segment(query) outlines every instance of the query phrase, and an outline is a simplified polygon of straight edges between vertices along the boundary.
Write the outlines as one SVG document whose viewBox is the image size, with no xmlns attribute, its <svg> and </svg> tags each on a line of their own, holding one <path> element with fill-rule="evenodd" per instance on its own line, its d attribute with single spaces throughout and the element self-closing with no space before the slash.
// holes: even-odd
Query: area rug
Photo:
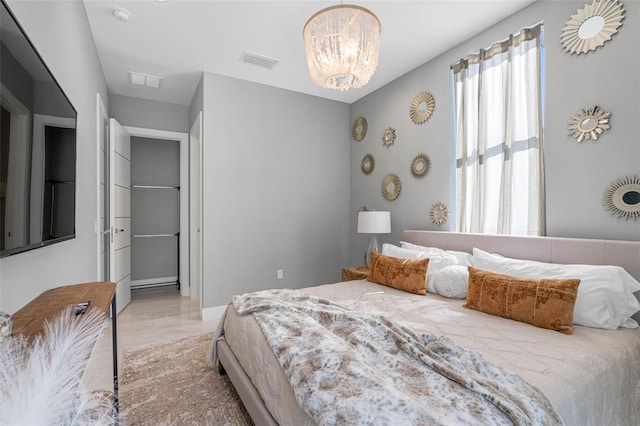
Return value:
<svg viewBox="0 0 640 426">
<path fill-rule="evenodd" d="M 215 425 L 243 426 L 252 424 L 250 418 L 227 376 L 220 376 L 215 368 L 208 366 L 206 362 L 206 354 L 212 339 L 212 332 L 201 335 L 188 337 L 168 342 L 149 345 L 125 351 L 123 357 L 119 391 L 121 416 L 120 424 L 124 426 L 145 425 Z"/>
</svg>

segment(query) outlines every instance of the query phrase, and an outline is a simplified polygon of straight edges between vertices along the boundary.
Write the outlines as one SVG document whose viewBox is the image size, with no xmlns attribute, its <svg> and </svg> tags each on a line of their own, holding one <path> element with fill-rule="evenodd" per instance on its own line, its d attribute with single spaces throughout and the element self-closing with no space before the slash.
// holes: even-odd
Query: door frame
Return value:
<svg viewBox="0 0 640 426">
<path fill-rule="evenodd" d="M 141 137 L 153 139 L 172 140 L 178 141 L 180 145 L 180 217 L 179 270 L 180 292 L 181 296 L 190 296 L 189 263 L 190 239 L 189 226 L 189 133 L 144 128 L 128 126 L 123 126 L 129 133 L 133 137 Z"/>
<path fill-rule="evenodd" d="M 203 123 L 202 116 L 203 114 L 201 110 L 194 121 L 190 131 L 189 154 L 189 175 L 191 187 L 189 193 L 190 221 L 190 265 L 191 291 L 190 295 L 192 299 L 198 299 L 200 308 L 202 309 L 203 303 L 202 266 L 202 153 L 203 149 L 202 144 L 202 127 Z"/>
<path fill-rule="evenodd" d="M 97 274 L 96 279 L 99 281 L 110 281 L 109 262 L 110 238 L 106 237 L 110 232 L 109 213 L 109 198 L 108 185 L 110 177 L 109 170 L 109 145 L 110 141 L 109 126 L 109 117 L 99 91 L 97 94 L 97 114 L 96 118 L 97 122 L 97 143 L 96 158 L 97 164 L 96 169 L 97 199 L 97 214 L 96 221 L 94 226 L 97 237 Z"/>
</svg>

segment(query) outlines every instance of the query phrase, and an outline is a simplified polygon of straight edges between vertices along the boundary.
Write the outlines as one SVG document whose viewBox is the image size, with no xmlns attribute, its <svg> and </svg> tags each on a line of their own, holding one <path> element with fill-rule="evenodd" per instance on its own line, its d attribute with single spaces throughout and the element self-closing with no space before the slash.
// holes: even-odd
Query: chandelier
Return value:
<svg viewBox="0 0 640 426">
<path fill-rule="evenodd" d="M 306 49 L 307 63 L 312 81 L 317 84 L 326 88 L 345 90 L 362 87 L 368 82 L 375 71 L 378 63 L 379 49 L 379 37 L 381 30 L 380 21 L 372 12 L 365 8 L 359 6 L 342 4 L 323 9 L 314 14 L 306 23 L 303 30 L 303 36 Z"/>
</svg>

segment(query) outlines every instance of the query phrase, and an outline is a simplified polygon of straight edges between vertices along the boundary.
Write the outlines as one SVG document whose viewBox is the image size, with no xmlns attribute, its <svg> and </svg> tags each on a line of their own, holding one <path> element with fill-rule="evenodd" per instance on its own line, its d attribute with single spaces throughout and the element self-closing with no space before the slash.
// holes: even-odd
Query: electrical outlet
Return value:
<svg viewBox="0 0 640 426">
<path fill-rule="evenodd" d="M 284 269 L 278 269 L 277 272 L 277 278 L 278 280 L 282 280 L 284 275 L 283 270 Z"/>
</svg>

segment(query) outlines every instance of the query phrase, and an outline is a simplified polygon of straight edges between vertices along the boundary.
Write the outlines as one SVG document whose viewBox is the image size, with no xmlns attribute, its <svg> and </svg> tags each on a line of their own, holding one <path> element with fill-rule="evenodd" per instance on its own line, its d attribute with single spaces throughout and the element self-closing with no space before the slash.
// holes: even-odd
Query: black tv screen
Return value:
<svg viewBox="0 0 640 426">
<path fill-rule="evenodd" d="M 0 236 L 0 257 L 8 256 L 75 237 L 76 160 L 76 111 L 33 45 L 3 0 L 0 12 Z"/>
</svg>

